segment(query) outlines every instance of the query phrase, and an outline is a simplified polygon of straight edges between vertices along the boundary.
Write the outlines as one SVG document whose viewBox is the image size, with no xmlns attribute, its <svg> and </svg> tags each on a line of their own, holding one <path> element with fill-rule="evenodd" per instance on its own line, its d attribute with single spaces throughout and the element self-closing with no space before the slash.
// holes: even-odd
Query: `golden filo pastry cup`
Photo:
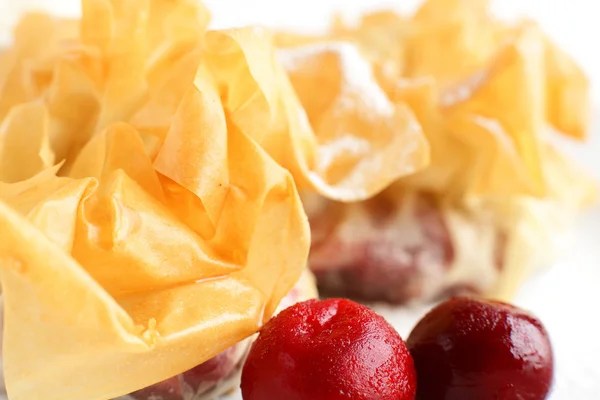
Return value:
<svg viewBox="0 0 600 400">
<path fill-rule="evenodd" d="M 309 248 L 309 227 L 296 187 L 307 187 L 346 202 L 371 196 L 399 177 L 423 167 L 428 159 L 428 144 L 411 111 L 388 104 L 395 111 L 354 130 L 337 130 L 322 138 L 312 128 L 276 53 L 270 33 L 261 27 L 206 32 L 209 14 L 202 4 L 191 0 L 82 0 L 82 19 L 67 20 L 37 13 L 25 15 L 15 30 L 14 43 L 0 55 L 0 276 L 4 305 L 3 360 L 7 392 L 11 399 L 103 399 L 119 397 L 185 372 L 251 336 L 270 318 L 304 272 Z M 359 154 L 330 150 L 354 138 L 365 145 Z M 386 126 L 386 121 L 400 123 L 379 133 L 369 126 Z"/>
<path fill-rule="evenodd" d="M 525 20 L 510 24 L 497 20 L 490 12 L 489 1 L 426 0 L 412 17 L 385 10 L 365 15 L 353 26 L 336 19 L 331 30 L 323 35 L 296 35 L 284 31 L 276 37 L 283 63 L 316 132 L 320 132 L 324 111 L 331 104 L 376 104 L 374 93 L 383 92 L 396 107 L 407 107 L 416 117 L 430 145 L 430 162 L 425 168 L 394 181 L 390 187 L 363 202 L 348 204 L 309 190 L 302 192 L 313 230 L 313 247 L 309 261 L 323 289 L 333 294 L 348 294 L 372 300 L 385 300 L 394 302 L 429 301 L 454 293 L 475 292 L 509 301 L 525 278 L 538 266 L 552 264 L 549 248 L 555 248 L 579 212 L 595 201 L 597 182 L 561 154 L 550 138 L 557 132 L 583 142 L 589 129 L 589 81 L 580 67 L 542 32 L 534 22 Z M 372 71 L 371 79 L 343 80 L 343 76 L 358 76 L 362 70 Z M 355 86 L 361 86 L 359 101 L 354 101 Z M 370 90 L 367 81 L 379 88 Z"/>
</svg>

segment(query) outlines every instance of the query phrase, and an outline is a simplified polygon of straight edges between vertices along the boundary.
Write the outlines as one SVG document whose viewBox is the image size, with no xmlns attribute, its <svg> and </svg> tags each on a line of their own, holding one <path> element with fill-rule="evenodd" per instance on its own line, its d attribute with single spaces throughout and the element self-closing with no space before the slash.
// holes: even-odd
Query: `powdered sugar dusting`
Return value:
<svg viewBox="0 0 600 400">
<path fill-rule="evenodd" d="M 490 72 L 486 70 L 482 70 L 459 82 L 454 86 L 445 91 L 442 95 L 441 104 L 445 107 L 449 107 L 467 100 L 489 79 Z"/>
<path fill-rule="evenodd" d="M 382 116 L 391 116 L 394 112 L 394 106 L 376 81 L 371 65 L 360 53 L 356 45 L 347 42 L 331 41 L 331 42 L 311 44 L 291 49 L 285 49 L 278 51 L 278 58 L 287 71 L 295 72 L 300 70 L 316 58 L 328 53 L 337 55 L 343 85 L 340 89 L 340 101 L 339 105 L 343 108 L 356 108 L 355 99 L 360 99 L 362 105 L 372 113 Z"/>
<path fill-rule="evenodd" d="M 321 171 L 327 169 L 333 162 L 335 158 L 342 154 L 362 155 L 368 153 L 371 149 L 370 142 L 367 140 L 348 135 L 346 135 L 331 142 L 320 146 L 319 151 L 317 170 Z"/>
</svg>

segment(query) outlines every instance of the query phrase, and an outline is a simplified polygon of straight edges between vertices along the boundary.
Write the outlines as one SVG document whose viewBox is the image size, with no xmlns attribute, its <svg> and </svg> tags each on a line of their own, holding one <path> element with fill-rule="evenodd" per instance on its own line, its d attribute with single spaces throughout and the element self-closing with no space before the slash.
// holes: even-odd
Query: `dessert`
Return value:
<svg viewBox="0 0 600 400">
<path fill-rule="evenodd" d="M 414 400 L 416 388 L 413 362 L 404 342 L 388 322 L 369 308 L 351 301 L 342 299 L 329 299 L 324 301 L 311 300 L 297 304 L 285 310 L 264 326 L 250 351 L 242 372 L 242 392 L 244 400 L 288 399 L 301 400 L 369 399 L 404 400 Z"/>
<path fill-rule="evenodd" d="M 276 57 L 271 34 L 261 27 L 208 31 L 209 12 L 196 0 L 83 0 L 81 20 L 65 19 L 39 13 L 26 13 L 16 27 L 12 45 L 0 51 L 0 276 L 4 316 L 2 361 L 7 392 L 11 399 L 103 400 L 128 395 L 138 400 L 156 397 L 183 399 L 211 398 L 235 386 L 251 336 L 280 309 L 282 299 L 296 301 L 317 296 L 309 275 L 303 282 L 309 245 L 309 226 L 297 190 L 298 184 L 339 199 L 351 200 L 370 196 L 397 179 L 426 166 L 429 146 L 413 113 L 407 107 L 388 104 L 390 115 L 366 122 L 358 131 L 328 130 L 322 141 L 313 131 L 284 70 Z M 350 137 L 366 146 L 359 154 L 335 150 Z M 385 132 L 370 130 L 372 124 L 388 126 Z M 337 126 L 338 122 L 332 115 L 328 123 Z"/>
<path fill-rule="evenodd" d="M 466 298 L 454 298 L 436 307 L 418 322 L 406 342 L 414 359 L 418 380 L 418 400 L 436 399 L 461 400 L 511 399 L 544 400 L 550 391 L 553 378 L 553 356 L 551 344 L 543 324 L 532 314 L 506 303 Z"/>
<path fill-rule="evenodd" d="M 301 186 L 303 201 L 311 223 L 312 243 L 309 263 L 324 294 L 401 303 L 429 301 L 455 293 L 477 293 L 508 300 L 533 269 L 551 263 L 574 216 L 596 197 L 594 182 L 571 161 L 565 158 L 551 139 L 558 133 L 576 140 L 585 140 L 589 122 L 589 81 L 577 64 L 548 38 L 533 21 L 520 21 L 510 24 L 492 17 L 487 1 L 428 0 L 411 17 L 383 11 L 365 15 L 355 27 L 338 20 L 326 35 L 296 35 L 284 32 L 277 35 L 278 52 L 319 139 L 337 128 L 348 130 L 363 126 L 363 122 L 389 115 L 387 104 L 406 107 L 414 113 L 430 144 L 430 164 L 424 169 L 398 179 L 379 193 L 349 202 Z M 347 141 L 345 151 L 358 153 L 365 147 L 359 142 Z M 344 123 L 331 124 L 332 114 Z M 385 132 L 385 125 L 370 128 Z"/>
<path fill-rule="evenodd" d="M 312 228 L 312 254 L 308 262 L 326 291 L 394 302 L 424 301 L 458 291 L 477 292 L 507 298 L 537 261 L 538 249 L 550 246 L 574 214 L 594 196 L 588 181 L 543 135 L 548 124 L 578 139 L 585 138 L 588 82 L 577 66 L 528 21 L 511 27 L 489 18 L 482 0 L 477 7 L 454 1 L 430 1 L 411 19 L 388 13 L 368 15 L 358 29 L 337 24 L 329 37 L 274 36 L 261 27 L 208 31 L 209 12 L 196 0 L 82 0 L 82 20 L 63 19 L 37 13 L 26 14 L 16 28 L 13 44 L 0 51 L 0 276 L 3 320 L 2 359 L 10 399 L 104 400 L 109 398 L 199 400 L 219 395 L 238 385 L 241 365 L 256 332 L 280 310 L 297 301 L 317 296 L 306 266 Z M 381 320 L 353 303 L 347 310 L 367 327 L 372 321 L 389 341 L 376 346 L 397 345 L 386 369 L 379 389 L 400 400 L 412 394 L 414 378 L 400 338 Z M 450 37 L 452 44 L 440 52 L 439 37 Z M 344 332 L 354 342 L 365 332 Z M 384 384 L 393 378 L 407 383 L 401 386 Z M 357 374 L 356 387 L 369 396 Z M 330 389 L 340 383 L 330 376 Z"/>
<path fill-rule="evenodd" d="M 210 52 L 204 49 L 208 14 L 201 3 L 186 1 L 85 1 L 81 21 L 65 20 L 42 14 L 26 14 L 16 28 L 13 46 L 2 52 L 0 80 L 0 118 L 2 125 L 0 160 L 0 273 L 4 311 L 3 364 L 8 396 L 12 399 L 109 399 L 132 393 L 139 399 L 141 389 L 181 374 L 188 386 L 183 393 L 168 389 L 171 397 L 197 398 L 235 386 L 233 379 L 248 345 L 247 339 L 271 316 L 304 272 L 308 247 L 308 225 L 291 175 L 274 161 L 244 130 L 230 103 L 241 94 L 251 96 L 239 85 L 221 99 Z M 252 42 L 259 33 L 245 30 L 212 32 L 210 40 L 231 37 Z M 310 278 L 297 286 L 297 300 L 316 296 Z M 238 68 L 248 68 L 242 57 L 229 63 Z M 220 364 L 214 373 L 201 370 L 212 365 Z"/>
</svg>

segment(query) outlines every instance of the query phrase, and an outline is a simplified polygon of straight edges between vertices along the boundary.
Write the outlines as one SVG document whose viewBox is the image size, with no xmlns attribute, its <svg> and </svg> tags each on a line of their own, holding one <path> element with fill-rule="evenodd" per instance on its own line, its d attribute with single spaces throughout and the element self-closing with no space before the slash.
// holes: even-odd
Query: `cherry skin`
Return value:
<svg viewBox="0 0 600 400">
<path fill-rule="evenodd" d="M 241 390 L 244 400 L 270 400 L 275 399 L 300 400 L 414 400 L 416 390 L 416 378 L 413 362 L 404 342 L 391 325 L 383 318 L 367 307 L 345 299 L 330 299 L 321 301 L 311 300 L 297 304 L 285 310 L 266 324 L 252 347 L 242 372 Z"/>
<path fill-rule="evenodd" d="M 163 400 L 181 400 L 184 398 L 180 382 L 177 376 L 176 376 L 129 394 L 130 397 L 136 400 L 160 399 Z"/>
<path fill-rule="evenodd" d="M 525 311 L 505 303 L 465 298 L 454 298 L 434 308 L 418 323 L 409 336 L 407 343 L 414 360 L 418 378 L 418 400 L 544 400 L 550 390 L 553 378 L 553 355 L 550 341 L 543 325 L 536 317 Z"/>
</svg>

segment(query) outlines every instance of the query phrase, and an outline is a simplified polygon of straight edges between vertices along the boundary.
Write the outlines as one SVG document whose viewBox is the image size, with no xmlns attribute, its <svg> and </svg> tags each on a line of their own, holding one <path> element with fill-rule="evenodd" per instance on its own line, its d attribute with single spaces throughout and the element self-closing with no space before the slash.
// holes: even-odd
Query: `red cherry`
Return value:
<svg viewBox="0 0 600 400">
<path fill-rule="evenodd" d="M 239 371 L 242 356 L 239 346 L 245 350 L 246 345 L 242 342 L 225 350 L 214 357 L 195 367 L 181 374 L 150 386 L 129 394 L 130 397 L 136 400 L 183 400 L 189 398 L 191 393 L 202 394 L 214 388 L 228 378 Z"/>
<path fill-rule="evenodd" d="M 251 349 L 242 373 L 241 387 L 244 400 L 270 400 L 275 399 L 298 400 L 411 400 L 415 398 L 416 380 L 413 362 L 403 340 L 386 320 L 367 307 L 348 300 L 330 299 L 325 301 L 311 300 L 297 304 L 285 310 L 266 324 Z"/>
<path fill-rule="evenodd" d="M 415 327 L 407 340 L 407 344 L 414 359 L 418 377 L 418 400 L 545 400 L 551 386 L 553 377 L 553 355 L 550 340 L 541 322 L 528 312 L 504 303 L 465 298 L 454 298 L 438 306 L 428 313 Z"/>
</svg>

